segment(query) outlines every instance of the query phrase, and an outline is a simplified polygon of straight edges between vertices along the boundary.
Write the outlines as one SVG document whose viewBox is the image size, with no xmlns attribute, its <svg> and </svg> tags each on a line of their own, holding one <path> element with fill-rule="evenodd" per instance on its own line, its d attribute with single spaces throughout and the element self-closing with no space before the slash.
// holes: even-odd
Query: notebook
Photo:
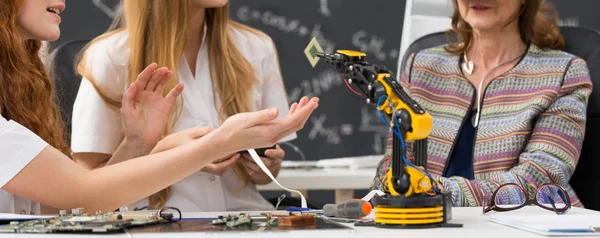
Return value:
<svg viewBox="0 0 600 238">
<path fill-rule="evenodd" d="M 505 225 L 546 236 L 600 236 L 600 213 L 598 214 L 589 214 L 543 215 L 492 215 L 489 220 L 496 223 Z"/>
</svg>

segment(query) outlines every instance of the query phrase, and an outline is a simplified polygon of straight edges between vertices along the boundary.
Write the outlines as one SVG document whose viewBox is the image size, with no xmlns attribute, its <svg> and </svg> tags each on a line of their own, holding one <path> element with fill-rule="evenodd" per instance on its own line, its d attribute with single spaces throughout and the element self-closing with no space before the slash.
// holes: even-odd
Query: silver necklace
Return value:
<svg viewBox="0 0 600 238">
<path fill-rule="evenodd" d="M 481 80 L 477 91 L 477 111 L 473 124 L 474 127 L 477 127 L 479 123 L 480 118 L 481 106 L 481 93 L 482 85 L 485 80 L 491 72 L 492 72 L 499 67 L 503 65 L 513 61 L 523 56 L 524 56 L 525 53 L 524 53 L 514 58 L 500 63 L 487 72 L 486 73 Z M 467 61 L 466 52 L 464 54 L 465 63 L 464 61 L 462 65 L 465 70 L 469 75 L 472 74 L 473 70 L 473 65 L 472 61 Z"/>
<path fill-rule="evenodd" d="M 464 71 L 468 73 L 470 75 L 472 74 L 474 67 L 473 62 L 468 60 L 466 52 L 464 54 L 464 61 L 462 65 Z"/>
</svg>

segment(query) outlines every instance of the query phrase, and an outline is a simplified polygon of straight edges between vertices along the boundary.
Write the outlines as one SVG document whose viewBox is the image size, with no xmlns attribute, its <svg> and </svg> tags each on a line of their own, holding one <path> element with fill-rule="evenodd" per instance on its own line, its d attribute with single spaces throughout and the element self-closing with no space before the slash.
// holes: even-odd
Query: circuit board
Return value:
<svg viewBox="0 0 600 238">
<path fill-rule="evenodd" d="M 127 231 L 131 234 L 142 233 L 158 233 L 189 232 L 201 232 L 205 233 L 250 231 L 259 232 L 272 232 L 298 230 L 353 230 L 350 227 L 324 217 L 317 216 L 312 219 L 301 219 L 299 223 L 289 220 L 295 216 L 284 216 L 280 214 L 253 214 L 241 213 L 239 214 L 227 214 L 220 216 L 215 219 L 187 219 L 174 223 L 170 223 L 141 227 L 135 227 Z M 298 217 L 301 218 L 309 218 L 307 217 Z"/>
<path fill-rule="evenodd" d="M 82 209 L 73 209 L 71 214 L 67 214 L 63 209 L 57 217 L 24 221 L 14 221 L 9 224 L 0 226 L 0 233 L 120 233 L 125 232 L 129 228 L 170 222 L 172 218 L 172 214 L 163 213 L 159 210 L 132 211 L 120 212 L 114 212 L 91 215 L 84 213 Z"/>
</svg>

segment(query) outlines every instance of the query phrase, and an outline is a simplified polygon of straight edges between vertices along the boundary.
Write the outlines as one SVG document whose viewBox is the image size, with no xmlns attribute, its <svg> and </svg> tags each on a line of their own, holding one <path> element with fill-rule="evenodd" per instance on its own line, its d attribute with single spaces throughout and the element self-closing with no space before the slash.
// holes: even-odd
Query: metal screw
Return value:
<svg viewBox="0 0 600 238">
<path fill-rule="evenodd" d="M 372 90 L 372 86 L 370 83 L 368 86 L 368 90 L 371 91 Z"/>
<path fill-rule="evenodd" d="M 371 101 L 368 97 L 366 100 L 367 104 L 370 104 L 371 102 Z"/>
<path fill-rule="evenodd" d="M 349 67 L 350 72 L 351 71 L 353 70 L 353 66 L 351 64 Z"/>
<path fill-rule="evenodd" d="M 352 84 L 352 79 L 348 79 L 348 83 L 351 84 Z"/>
</svg>

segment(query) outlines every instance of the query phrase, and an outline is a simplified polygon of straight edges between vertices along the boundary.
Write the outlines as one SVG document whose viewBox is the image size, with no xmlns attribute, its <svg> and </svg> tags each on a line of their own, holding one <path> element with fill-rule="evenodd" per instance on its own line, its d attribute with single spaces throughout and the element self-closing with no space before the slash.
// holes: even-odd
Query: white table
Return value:
<svg viewBox="0 0 600 238">
<path fill-rule="evenodd" d="M 353 191 L 359 189 L 370 189 L 371 184 L 376 173 L 376 169 L 372 168 L 370 169 L 288 169 L 281 169 L 276 179 L 285 187 L 291 189 L 298 190 L 307 196 L 307 190 L 335 190 L 336 204 L 353 198 Z M 257 186 L 257 189 L 263 191 L 284 191 L 273 182 L 269 183 L 270 184 Z"/>
<path fill-rule="evenodd" d="M 427 238 L 454 237 L 467 238 L 465 237 L 506 238 L 535 237 L 545 237 L 533 233 L 490 222 L 487 220 L 489 215 L 481 215 L 481 207 L 474 207 L 470 208 L 453 208 L 453 219 L 450 223 L 459 223 L 464 224 L 462 228 L 407 229 L 403 230 L 378 228 L 372 227 L 355 227 L 351 230 L 342 231 L 338 230 L 320 231 L 289 231 L 267 232 L 245 231 L 247 232 L 225 232 L 203 233 L 198 232 L 176 233 L 159 233 L 127 234 L 105 235 L 64 235 L 44 234 L 40 235 L 28 234 L 0 234 L 0 238 L 9 237 L 21 238 L 30 237 L 40 237 L 47 238 L 62 237 L 77 238 L 124 237 L 144 238 L 167 237 L 199 237 L 203 236 L 220 237 L 240 237 L 245 236 L 258 237 L 295 238 L 318 237 L 368 237 L 372 238 L 379 237 L 383 238 L 388 237 L 423 237 Z M 546 214 L 549 216 L 557 216 L 553 213 L 535 206 L 509 212 L 512 214 L 524 214 L 535 215 Z M 600 212 L 576 208 L 574 208 L 565 216 L 580 214 L 596 214 L 600 215 Z M 184 217 L 215 217 L 223 213 L 184 213 Z"/>
</svg>

